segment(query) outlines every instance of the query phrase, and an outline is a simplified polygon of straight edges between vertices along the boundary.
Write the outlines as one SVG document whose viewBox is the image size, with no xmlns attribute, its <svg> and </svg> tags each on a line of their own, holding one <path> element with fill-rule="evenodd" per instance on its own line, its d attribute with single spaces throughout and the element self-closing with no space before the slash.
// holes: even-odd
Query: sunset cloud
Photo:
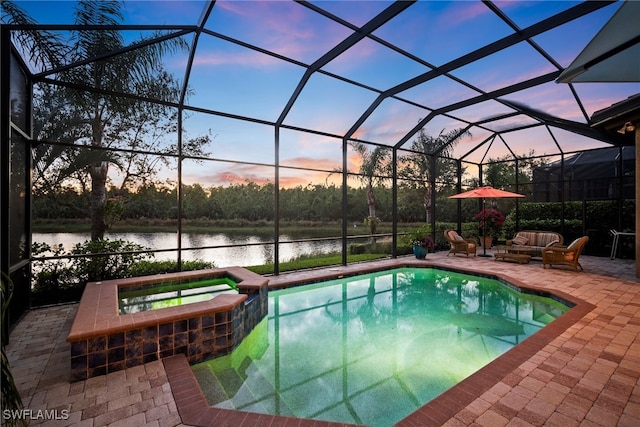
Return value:
<svg viewBox="0 0 640 427">
<path fill-rule="evenodd" d="M 194 65 L 207 66 L 246 66 L 258 68 L 261 67 L 275 67 L 284 65 L 282 61 L 270 56 L 248 49 L 232 52 L 226 52 L 206 50 L 199 53 L 194 60 Z"/>
<path fill-rule="evenodd" d="M 471 21 L 481 15 L 490 13 L 490 10 L 481 2 L 466 1 L 464 2 L 455 2 L 455 8 L 449 8 L 443 13 L 439 15 L 439 23 L 450 26 L 457 26 Z"/>
<path fill-rule="evenodd" d="M 257 45 L 277 53 L 310 63 L 319 57 L 321 52 L 325 51 L 342 40 L 347 32 L 346 28 L 339 26 L 327 19 L 322 18 L 294 2 L 268 2 L 258 1 L 252 2 L 218 1 L 213 14 L 220 13 L 230 19 L 230 25 L 236 25 L 235 30 L 231 30 L 231 36 L 236 32 Z M 326 31 L 333 26 L 333 31 Z"/>
<path fill-rule="evenodd" d="M 293 158 L 286 158 L 282 159 L 281 164 L 284 166 L 292 166 L 300 168 L 314 169 L 332 171 L 341 165 L 334 160 L 328 159 L 319 159 L 308 157 L 295 157 Z"/>
<path fill-rule="evenodd" d="M 220 164 L 220 170 L 212 171 L 204 166 L 197 170 L 191 169 L 183 177 L 185 184 L 198 183 L 205 187 L 216 186 L 224 186 L 244 184 L 251 182 L 259 185 L 274 184 L 275 180 L 274 169 L 257 165 L 235 165 L 230 168 L 228 164 Z M 279 183 L 280 188 L 287 188 L 312 184 L 323 184 L 341 182 L 341 175 L 322 171 L 291 169 L 282 166 L 280 170 Z M 320 169 L 329 165 L 315 159 L 300 158 L 295 166 L 304 167 L 314 167 Z"/>
</svg>

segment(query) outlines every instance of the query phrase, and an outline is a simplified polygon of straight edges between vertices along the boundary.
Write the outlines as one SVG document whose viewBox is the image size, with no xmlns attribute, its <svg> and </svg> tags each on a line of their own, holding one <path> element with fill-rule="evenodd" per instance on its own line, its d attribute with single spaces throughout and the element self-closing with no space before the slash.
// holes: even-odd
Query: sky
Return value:
<svg viewBox="0 0 640 427">
<path fill-rule="evenodd" d="M 514 30 L 482 2 L 470 1 L 418 1 L 373 32 L 373 38 L 366 38 L 314 72 L 285 116 L 280 136 L 281 187 L 338 181 L 337 175 L 330 173 L 342 167 L 342 136 L 349 133 L 357 139 L 393 146 L 434 109 L 446 108 L 459 102 L 567 67 L 618 9 L 619 4 L 610 5 L 558 28 L 536 35 L 530 43 L 522 42 L 384 99 L 370 115 L 365 114 L 380 93 L 512 34 Z M 246 182 L 275 182 L 274 123 L 281 117 L 308 67 L 391 4 L 385 1 L 314 1 L 310 4 L 338 17 L 334 21 L 298 3 L 287 1 L 218 1 L 204 27 L 208 32 L 200 35 L 188 84 L 193 91 L 186 104 L 224 114 L 215 115 L 193 112 L 184 124 L 190 137 L 210 132 L 213 137 L 211 147 L 207 147 L 217 161 L 192 162 L 184 170 L 183 181 L 208 186 Z M 495 133 L 518 124 L 536 124 L 535 120 L 520 114 L 471 129 L 472 136 L 459 141 L 453 155 L 475 163 L 513 153 L 520 156 L 534 149 L 537 154 L 557 154 L 559 145 L 565 152 L 607 145 L 563 131 L 539 126 L 516 132 L 502 132 L 494 143 L 477 146 Z M 548 114 L 583 123 L 595 112 L 640 92 L 640 83 L 581 83 L 573 86 L 585 109 L 583 113 L 569 85 L 552 82 L 503 96 L 504 101 L 515 101 Z M 135 25 L 196 25 L 206 2 L 194 1 L 124 1 L 124 23 Z M 503 103 L 489 100 L 470 107 L 448 110 L 446 115 L 438 115 L 425 126 L 430 135 L 466 126 L 467 122 L 515 112 Z M 493 2 L 520 30 L 578 4 L 570 1 L 514 1 Z M 15 2 L 40 24 L 72 24 L 75 1 L 19 1 Z M 184 83 L 188 52 L 183 52 L 166 59 L 165 67 Z M 358 171 L 359 157 L 350 150 L 347 162 L 351 171 Z M 125 38 L 132 41 L 140 37 L 141 31 L 126 31 Z M 353 128 L 355 123 L 364 118 L 363 125 Z M 277 57 L 266 55 L 261 50 L 275 53 Z M 306 128 L 319 134 L 299 131 Z M 257 122 L 247 122 L 239 118 L 249 118 Z M 193 36 L 184 39 L 193 44 Z"/>
</svg>

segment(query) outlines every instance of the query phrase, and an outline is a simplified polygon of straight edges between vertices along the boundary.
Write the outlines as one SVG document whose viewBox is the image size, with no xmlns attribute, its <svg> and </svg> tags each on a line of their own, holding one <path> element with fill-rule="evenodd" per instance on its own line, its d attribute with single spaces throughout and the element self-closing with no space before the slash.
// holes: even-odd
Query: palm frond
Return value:
<svg viewBox="0 0 640 427">
<path fill-rule="evenodd" d="M 61 39 L 60 35 L 49 31 L 39 29 L 37 30 L 23 30 L 11 32 L 16 39 L 15 46 L 21 46 L 23 53 L 33 65 L 40 67 L 45 70 L 59 67 L 61 64 L 60 58 L 64 56 L 69 50 L 65 43 Z M 2 22 L 8 24 L 12 24 L 28 26 L 38 24 L 33 20 L 13 1 L 7 0 L 0 0 L 0 6 L 2 10 Z"/>
</svg>

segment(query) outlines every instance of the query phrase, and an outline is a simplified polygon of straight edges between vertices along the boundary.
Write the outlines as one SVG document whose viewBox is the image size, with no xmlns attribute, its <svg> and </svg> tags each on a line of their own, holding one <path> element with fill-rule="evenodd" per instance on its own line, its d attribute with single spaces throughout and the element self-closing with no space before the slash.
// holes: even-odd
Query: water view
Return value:
<svg viewBox="0 0 640 427">
<path fill-rule="evenodd" d="M 182 233 L 182 248 L 213 246 L 236 245 L 241 246 L 224 248 L 187 250 L 182 252 L 182 260 L 196 260 L 213 261 L 217 267 L 261 265 L 274 262 L 274 246 L 268 243 L 270 238 L 253 235 L 232 235 L 221 233 L 204 234 L 198 233 Z M 285 262 L 304 254 L 332 253 L 341 251 L 341 244 L 340 240 L 291 243 L 280 244 L 280 262 Z M 149 248 L 158 249 L 174 249 L 177 245 L 177 233 L 159 232 L 157 233 L 109 233 L 107 237 L 112 240 L 120 239 L 133 242 Z M 33 233 L 33 242 L 46 243 L 53 246 L 61 243 L 66 250 L 70 250 L 76 244 L 90 239 L 90 233 Z M 175 251 L 155 253 L 155 260 L 175 260 L 177 255 Z M 291 236 L 283 235 L 280 240 L 291 240 Z"/>
</svg>

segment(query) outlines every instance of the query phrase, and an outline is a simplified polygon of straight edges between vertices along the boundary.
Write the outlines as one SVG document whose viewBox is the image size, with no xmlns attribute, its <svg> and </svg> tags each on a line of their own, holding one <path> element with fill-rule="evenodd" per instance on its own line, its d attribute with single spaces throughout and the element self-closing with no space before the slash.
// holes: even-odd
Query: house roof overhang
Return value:
<svg viewBox="0 0 640 427">
<path fill-rule="evenodd" d="M 638 126 L 640 126 L 640 93 L 639 93 L 606 108 L 595 112 L 591 118 L 593 128 L 615 133 L 623 136 L 628 145 L 633 145 L 634 141 L 634 134 Z"/>
<path fill-rule="evenodd" d="M 569 66 L 561 73 L 555 82 L 562 83 L 599 82 L 640 82 L 640 24 L 640 1 L 625 1 L 610 19 Z"/>
</svg>

